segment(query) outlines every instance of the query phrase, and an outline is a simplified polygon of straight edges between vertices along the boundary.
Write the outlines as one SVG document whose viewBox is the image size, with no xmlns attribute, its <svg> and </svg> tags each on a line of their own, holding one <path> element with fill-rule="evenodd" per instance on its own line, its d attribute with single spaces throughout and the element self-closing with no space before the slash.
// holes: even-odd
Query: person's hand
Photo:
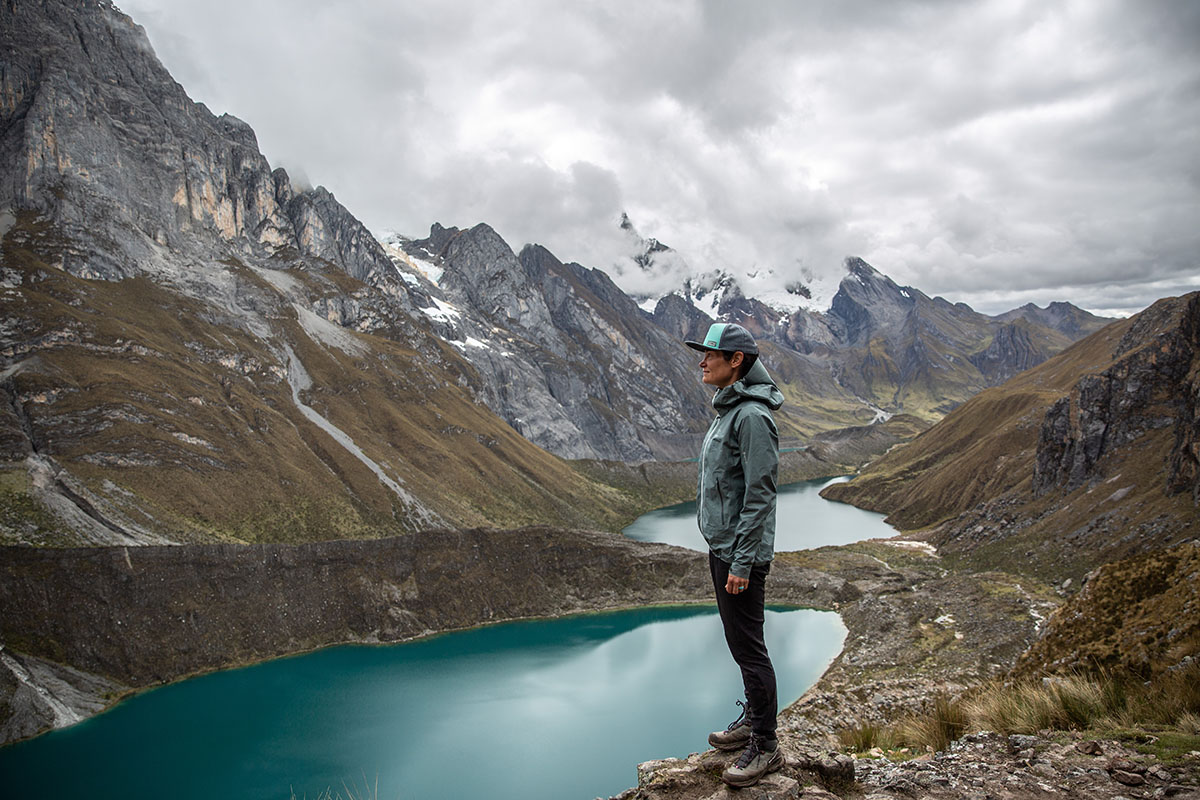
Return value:
<svg viewBox="0 0 1200 800">
<path fill-rule="evenodd" d="M 743 578 L 730 574 L 727 579 L 726 588 L 727 593 L 734 594 L 739 594 L 748 588 L 749 581 L 747 578 Z"/>
</svg>

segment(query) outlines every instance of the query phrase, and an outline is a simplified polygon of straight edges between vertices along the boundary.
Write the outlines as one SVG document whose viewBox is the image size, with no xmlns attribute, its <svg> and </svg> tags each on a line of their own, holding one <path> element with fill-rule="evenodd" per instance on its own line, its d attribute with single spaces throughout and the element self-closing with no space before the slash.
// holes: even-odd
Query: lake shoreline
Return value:
<svg viewBox="0 0 1200 800">
<path fill-rule="evenodd" d="M 711 603 L 711 581 L 702 555 L 675 547 L 632 542 L 616 534 L 537 527 L 514 530 L 438 530 L 380 540 L 348 540 L 292 545 L 205 545 L 55 549 L 0 548 L 0 639 L 17 668 L 0 671 L 11 678 L 0 683 L 0 740 L 8 743 L 92 714 L 128 693 L 204 673 L 346 643 L 393 643 L 492 623 L 668 604 Z M 821 578 L 821 590 L 799 597 L 795 604 L 828 610 L 839 586 Z"/>
<path fill-rule="evenodd" d="M 148 548 L 86 548 L 54 551 L 4 547 L 0 599 L 10 611 L 3 621 L 4 654 L 19 659 L 44 678 L 42 686 L 18 684 L 0 692 L 0 734 L 6 744 L 58 726 L 53 710 L 37 704 L 33 695 L 59 692 L 79 718 L 93 715 L 136 692 L 196 675 L 343 644 L 392 644 L 503 622 L 614 612 L 649 606 L 711 605 L 711 587 L 704 555 L 672 546 L 634 542 L 613 534 L 533 528 L 514 531 L 436 531 L 393 539 L 290 545 L 225 545 Z M 948 606 L 943 571 L 933 556 L 874 543 L 779 554 L 767 593 L 772 604 L 839 612 L 849 632 L 844 647 L 814 687 L 780 716 L 787 736 L 820 737 L 834 733 L 833 719 L 884 717 L 923 687 L 955 685 L 984 677 L 972 652 L 994 651 L 998 642 L 1012 643 L 996 656 L 1003 667 L 1023 649 L 1036 631 L 1034 624 L 1004 627 L 987 621 L 1014 611 L 1008 603 L 991 613 L 978 592 L 966 592 L 967 602 Z M 900 621 L 933 605 L 930 622 L 955 610 L 975 618 L 971 634 L 932 651 Z M 922 681 L 890 675 L 897 664 L 913 664 L 915 654 L 928 661 Z M 513 575 L 539 575 L 536 585 L 510 583 Z M 341 587 L 337 596 L 311 588 L 321 585 Z M 41 587 L 59 587 L 51 599 Z M 881 547 L 891 558 L 873 555 Z"/>
</svg>

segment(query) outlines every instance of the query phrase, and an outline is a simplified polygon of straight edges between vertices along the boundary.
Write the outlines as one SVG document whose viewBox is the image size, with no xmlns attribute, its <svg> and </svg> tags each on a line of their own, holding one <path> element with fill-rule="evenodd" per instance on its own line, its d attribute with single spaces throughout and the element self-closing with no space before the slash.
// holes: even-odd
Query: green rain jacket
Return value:
<svg viewBox="0 0 1200 800">
<path fill-rule="evenodd" d="M 774 548 L 778 461 L 778 431 L 771 412 L 781 407 L 784 397 L 760 361 L 756 362 L 744 378 L 718 390 L 711 401 L 717 413 L 704 439 L 700 459 L 697 501 L 697 517 L 700 530 L 716 557 L 731 565 L 730 573 L 738 577 L 748 578 L 752 566 L 768 563 L 773 559 Z"/>
</svg>

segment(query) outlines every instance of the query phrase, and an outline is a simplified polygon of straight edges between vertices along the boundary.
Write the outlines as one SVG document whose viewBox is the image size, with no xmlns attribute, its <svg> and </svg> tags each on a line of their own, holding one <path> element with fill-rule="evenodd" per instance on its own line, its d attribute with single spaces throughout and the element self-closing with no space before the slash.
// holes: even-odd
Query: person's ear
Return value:
<svg viewBox="0 0 1200 800">
<path fill-rule="evenodd" d="M 739 368 L 744 359 L 744 353 L 741 351 L 736 351 L 732 356 L 729 363 L 736 370 Z"/>
</svg>

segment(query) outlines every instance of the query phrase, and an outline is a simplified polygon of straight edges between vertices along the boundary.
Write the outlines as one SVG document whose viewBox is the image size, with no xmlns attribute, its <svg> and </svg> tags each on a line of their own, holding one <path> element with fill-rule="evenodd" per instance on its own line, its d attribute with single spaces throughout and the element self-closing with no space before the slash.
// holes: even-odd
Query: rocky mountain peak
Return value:
<svg viewBox="0 0 1200 800">
<path fill-rule="evenodd" d="M 841 282 L 831 305 L 830 314 L 839 324 L 840 331 L 846 342 L 856 346 L 864 344 L 876 333 L 892 334 L 901 327 L 916 302 L 916 295 L 923 296 L 911 289 L 898 286 L 892 279 L 879 272 L 861 258 L 852 257 L 846 260 L 847 275 Z"/>
<path fill-rule="evenodd" d="M 1088 312 L 1068 302 L 1056 301 L 1051 303 L 1044 309 L 1032 303 L 994 317 L 1005 322 L 1023 319 L 1060 332 L 1075 340 L 1093 332 L 1111 321 Z"/>
</svg>

